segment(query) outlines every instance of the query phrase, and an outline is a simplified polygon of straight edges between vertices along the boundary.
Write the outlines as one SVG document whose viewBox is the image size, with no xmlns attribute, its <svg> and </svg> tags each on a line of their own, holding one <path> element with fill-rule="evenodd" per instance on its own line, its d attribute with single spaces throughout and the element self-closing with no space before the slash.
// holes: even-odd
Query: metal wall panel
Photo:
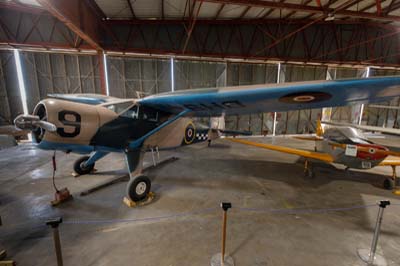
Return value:
<svg viewBox="0 0 400 266">
<path fill-rule="evenodd" d="M 124 98 L 135 98 L 139 95 L 148 95 L 170 91 L 171 91 L 170 66 L 170 60 L 154 59 L 147 59 L 124 57 L 108 56 L 107 59 L 108 75 L 110 94 L 112 96 Z"/>
<path fill-rule="evenodd" d="M 362 123 L 374 126 L 378 126 L 400 128 L 400 115 L 399 110 L 391 109 L 384 109 L 369 107 L 367 104 L 364 109 L 364 113 Z M 370 76 L 391 76 L 400 75 L 400 71 L 394 70 L 376 69 L 370 68 Z M 400 97 L 395 97 L 389 101 L 381 102 L 376 104 L 383 105 L 392 106 L 396 106 L 400 107 Z"/>
<path fill-rule="evenodd" d="M 46 98 L 48 94 L 55 93 L 101 93 L 98 69 L 99 69 L 97 56 L 87 55 L 53 54 L 45 53 L 21 52 L 21 61 L 27 96 L 28 111 L 32 112 L 34 107 L 41 99 Z"/>
<path fill-rule="evenodd" d="M 226 71 L 226 63 L 220 63 L 200 61 L 194 61 L 174 60 L 174 76 L 175 90 L 197 89 L 200 88 L 211 88 L 225 86 L 226 84 Z"/>
<path fill-rule="evenodd" d="M 23 113 L 23 110 L 19 90 L 17 74 L 14 57 L 12 51 L 0 51 L 0 125 L 7 124 L 11 124 L 14 118 L 19 114 Z"/>
</svg>

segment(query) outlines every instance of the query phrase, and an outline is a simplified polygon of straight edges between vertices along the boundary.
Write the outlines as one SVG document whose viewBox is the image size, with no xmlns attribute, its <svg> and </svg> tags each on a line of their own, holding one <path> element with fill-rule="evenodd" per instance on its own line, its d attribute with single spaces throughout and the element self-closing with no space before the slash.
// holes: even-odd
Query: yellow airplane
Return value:
<svg viewBox="0 0 400 266">
<path fill-rule="evenodd" d="M 392 177 L 384 179 L 383 186 L 386 189 L 394 189 L 396 178 L 396 167 L 400 165 L 400 156 L 400 152 L 392 151 L 387 147 L 376 144 L 368 140 L 362 132 L 350 126 L 344 127 L 333 127 L 323 130 L 320 121 L 317 121 L 317 129 L 316 136 L 295 137 L 302 140 L 315 141 L 315 151 L 311 151 L 257 142 L 235 138 L 227 138 L 231 141 L 243 144 L 276 151 L 297 155 L 305 158 L 304 171 L 305 175 L 313 178 L 314 174 L 312 168 L 308 159 L 313 159 L 328 163 L 335 163 L 344 165 L 348 168 L 359 169 L 370 169 L 377 166 L 391 166 L 393 171 Z"/>
</svg>

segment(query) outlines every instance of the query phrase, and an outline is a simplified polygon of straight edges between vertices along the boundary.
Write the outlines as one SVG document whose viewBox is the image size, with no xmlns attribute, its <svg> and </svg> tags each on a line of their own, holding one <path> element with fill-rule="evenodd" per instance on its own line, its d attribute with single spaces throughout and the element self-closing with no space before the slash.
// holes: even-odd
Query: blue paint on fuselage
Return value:
<svg viewBox="0 0 400 266">
<path fill-rule="evenodd" d="M 67 152 L 72 152 L 82 154 L 88 154 L 94 151 L 109 152 L 118 152 L 120 153 L 124 151 L 123 149 L 117 149 L 108 147 L 100 146 L 85 145 L 77 144 L 73 144 L 54 142 L 46 141 L 44 140 L 39 143 L 37 147 L 41 149 L 48 150 L 59 150 Z"/>
</svg>

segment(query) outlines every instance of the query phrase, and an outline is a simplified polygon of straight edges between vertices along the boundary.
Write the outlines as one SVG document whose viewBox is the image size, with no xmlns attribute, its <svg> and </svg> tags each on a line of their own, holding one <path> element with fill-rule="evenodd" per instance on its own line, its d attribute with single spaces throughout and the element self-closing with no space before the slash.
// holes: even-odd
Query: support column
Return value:
<svg viewBox="0 0 400 266">
<path fill-rule="evenodd" d="M 355 104 L 357 105 L 353 105 L 351 109 L 351 123 L 361 125 L 363 116 L 364 108 L 364 104 Z M 361 76 L 363 78 L 368 78 L 370 75 L 370 67 L 366 67 L 362 73 Z"/>
<path fill-rule="evenodd" d="M 173 93 L 175 89 L 174 76 L 174 59 L 172 56 L 170 59 L 170 69 L 171 73 L 170 71 L 171 75 L 170 73 L 171 83 L 171 90 Z"/>
<path fill-rule="evenodd" d="M 322 108 L 321 121 L 330 121 L 331 119 L 332 111 L 332 107 L 325 107 L 327 108 Z M 335 69 L 328 67 L 326 73 L 326 80 L 334 80 L 336 77 L 336 69 Z M 324 129 L 325 124 L 322 124 L 322 128 Z"/>
<path fill-rule="evenodd" d="M 277 112 L 274 112 L 273 123 L 273 136 L 277 135 L 276 134 L 277 117 Z M 281 81 L 281 63 L 278 63 L 277 78 L 277 83 L 279 84 Z M 284 74 L 283 76 L 283 83 L 284 81 Z"/>
<path fill-rule="evenodd" d="M 106 74 L 106 68 L 105 64 L 106 56 L 104 53 L 104 51 L 100 51 L 100 49 L 97 54 L 98 59 L 98 63 L 100 80 L 101 93 L 105 95 L 108 95 L 107 85 Z"/>
</svg>

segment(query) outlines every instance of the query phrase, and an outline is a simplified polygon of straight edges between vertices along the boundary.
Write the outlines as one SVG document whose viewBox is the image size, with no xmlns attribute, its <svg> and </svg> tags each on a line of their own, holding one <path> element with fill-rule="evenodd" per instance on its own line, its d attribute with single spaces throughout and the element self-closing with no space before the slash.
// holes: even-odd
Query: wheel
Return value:
<svg viewBox="0 0 400 266">
<path fill-rule="evenodd" d="M 86 166 L 84 166 L 84 164 L 89 158 L 89 156 L 84 156 L 75 161 L 74 166 L 74 170 L 77 174 L 82 175 L 88 174 L 93 170 L 95 165 L 94 163 Z"/>
<path fill-rule="evenodd" d="M 395 184 L 394 185 L 394 180 L 389 178 L 386 178 L 383 183 L 383 188 L 387 190 L 391 190 L 393 189 Z"/>
<path fill-rule="evenodd" d="M 151 183 L 150 179 L 146 176 L 139 176 L 135 178 L 132 178 L 129 182 L 127 186 L 127 194 L 130 200 L 135 201 L 133 202 L 144 200 L 149 192 L 151 187 Z"/>
</svg>

